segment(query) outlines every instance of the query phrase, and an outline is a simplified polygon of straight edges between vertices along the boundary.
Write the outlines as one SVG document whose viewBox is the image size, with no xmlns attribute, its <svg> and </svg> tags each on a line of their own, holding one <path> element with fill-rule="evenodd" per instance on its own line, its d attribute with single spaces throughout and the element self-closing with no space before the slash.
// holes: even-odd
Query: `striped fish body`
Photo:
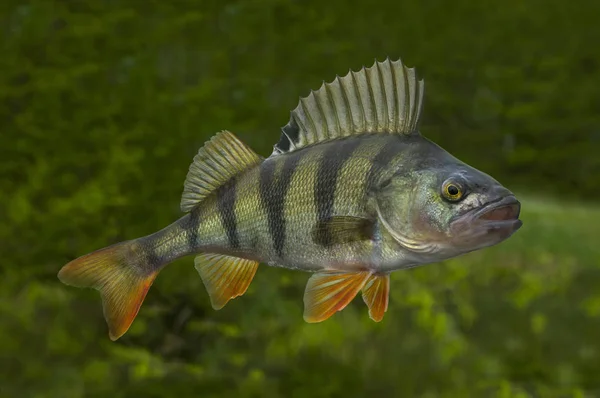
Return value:
<svg viewBox="0 0 600 398">
<path fill-rule="evenodd" d="M 397 62 L 386 60 L 328 83 L 300 100 L 271 155 L 264 160 L 230 132 L 222 131 L 200 148 L 188 170 L 181 202 L 184 217 L 154 234 L 113 245 L 73 260 L 61 269 L 58 276 L 63 283 L 80 287 L 91 287 L 100 291 L 111 340 L 117 339 L 128 330 L 159 271 L 177 258 L 195 253 L 195 264 L 214 309 L 221 309 L 232 299 L 245 293 L 261 263 L 311 272 L 304 295 L 304 320 L 319 323 L 346 307 L 360 292 L 373 321 L 381 321 L 387 309 L 390 284 L 389 273 L 395 270 L 438 261 L 502 242 L 521 226 L 518 216 L 520 205 L 511 192 L 487 175 L 461 162 L 421 135 L 418 128 L 423 99 L 423 81 L 417 81 L 414 71 Z"/>
<path fill-rule="evenodd" d="M 297 151 L 268 158 L 255 168 L 249 170 L 218 189 L 215 195 L 201 204 L 191 216 L 198 225 L 188 224 L 190 228 L 197 230 L 190 252 L 206 251 L 253 259 L 263 263 L 308 271 L 369 269 L 379 271 L 405 265 L 402 261 L 410 259 L 397 243 L 377 224 L 373 196 L 379 183 L 389 177 L 398 163 L 410 156 L 407 152 L 418 144 L 417 139 L 390 135 L 364 135 L 313 146 Z M 336 229 L 327 222 L 331 220 L 365 220 L 360 228 Z M 365 234 L 365 239 L 350 237 L 361 232 Z"/>
</svg>

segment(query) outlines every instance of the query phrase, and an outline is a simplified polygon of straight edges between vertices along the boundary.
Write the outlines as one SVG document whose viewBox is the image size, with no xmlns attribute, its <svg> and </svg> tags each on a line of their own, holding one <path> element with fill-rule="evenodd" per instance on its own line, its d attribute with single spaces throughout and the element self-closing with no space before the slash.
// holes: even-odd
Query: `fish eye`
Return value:
<svg viewBox="0 0 600 398">
<path fill-rule="evenodd" d="M 457 201 L 461 199 L 464 195 L 464 191 L 460 184 L 456 182 L 452 181 L 448 181 L 443 184 L 442 193 L 445 198 L 450 201 Z"/>
</svg>

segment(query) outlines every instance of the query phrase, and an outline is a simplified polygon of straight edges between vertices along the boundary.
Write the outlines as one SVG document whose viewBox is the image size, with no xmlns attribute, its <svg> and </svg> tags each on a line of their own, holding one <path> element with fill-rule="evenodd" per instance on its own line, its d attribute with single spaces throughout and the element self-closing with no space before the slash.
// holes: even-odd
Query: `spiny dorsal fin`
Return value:
<svg viewBox="0 0 600 398">
<path fill-rule="evenodd" d="M 184 185 L 184 189 L 180 206 L 182 211 L 188 212 L 213 191 L 223 185 L 233 176 L 261 162 L 262 158 L 249 148 L 229 131 L 221 131 L 213 137 L 199 150 L 190 166 Z"/>
<path fill-rule="evenodd" d="M 416 134 L 422 109 L 424 86 L 424 80 L 417 80 L 414 68 L 407 68 L 400 60 L 392 62 L 389 58 L 382 62 L 376 61 L 371 68 L 364 68 L 357 72 L 351 71 L 344 77 L 338 77 L 330 83 L 324 83 L 319 90 L 313 91 L 307 97 L 301 98 L 298 105 L 291 113 L 290 121 L 283 127 L 280 141 L 274 146 L 273 155 L 293 151 L 311 144 L 356 134 L 375 133 Z"/>
</svg>

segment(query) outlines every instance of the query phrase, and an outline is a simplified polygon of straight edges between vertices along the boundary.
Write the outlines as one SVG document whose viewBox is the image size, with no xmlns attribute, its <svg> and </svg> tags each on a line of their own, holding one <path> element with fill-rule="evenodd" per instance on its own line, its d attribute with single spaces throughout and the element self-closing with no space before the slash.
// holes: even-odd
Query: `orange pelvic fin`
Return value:
<svg viewBox="0 0 600 398">
<path fill-rule="evenodd" d="M 376 322 L 381 322 L 388 307 L 389 296 L 390 278 L 388 274 L 382 275 L 374 274 L 370 276 L 362 289 L 362 298 L 369 308 L 369 315 L 372 320 Z"/>
<path fill-rule="evenodd" d="M 306 322 L 313 323 L 320 322 L 325 320 L 337 312 L 345 308 L 354 298 L 363 287 L 369 277 L 370 272 L 366 271 L 350 273 L 351 272 L 325 271 L 315 273 L 311 276 L 307 284 L 304 296 L 304 318 Z"/>
</svg>

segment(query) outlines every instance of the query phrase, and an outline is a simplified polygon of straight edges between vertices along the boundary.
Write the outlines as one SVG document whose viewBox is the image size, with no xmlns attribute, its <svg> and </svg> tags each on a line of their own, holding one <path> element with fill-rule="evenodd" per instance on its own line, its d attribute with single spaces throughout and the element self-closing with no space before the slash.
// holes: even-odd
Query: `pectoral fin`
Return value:
<svg viewBox="0 0 600 398">
<path fill-rule="evenodd" d="M 313 242 L 325 246 L 333 245 L 371 239 L 373 232 L 373 221 L 365 218 L 346 216 L 336 216 L 317 222 L 314 227 L 312 233 Z"/>
<path fill-rule="evenodd" d="M 372 320 L 379 323 L 383 318 L 388 306 L 389 296 L 389 275 L 378 275 L 374 274 L 370 276 L 362 289 L 362 298 L 369 308 L 369 315 Z"/>
<path fill-rule="evenodd" d="M 256 272 L 259 263 L 254 261 L 229 256 L 207 253 L 199 255 L 195 258 L 195 267 L 199 273 L 210 297 L 212 307 L 216 310 L 223 308 L 228 301 L 244 294 L 251 282 Z"/>
<path fill-rule="evenodd" d="M 313 323 L 324 321 L 338 311 L 340 311 L 346 307 L 363 287 L 371 273 L 367 271 L 351 273 L 332 271 L 324 271 L 313 274 L 310 278 L 307 284 L 304 296 L 304 318 L 306 322 Z"/>
</svg>

